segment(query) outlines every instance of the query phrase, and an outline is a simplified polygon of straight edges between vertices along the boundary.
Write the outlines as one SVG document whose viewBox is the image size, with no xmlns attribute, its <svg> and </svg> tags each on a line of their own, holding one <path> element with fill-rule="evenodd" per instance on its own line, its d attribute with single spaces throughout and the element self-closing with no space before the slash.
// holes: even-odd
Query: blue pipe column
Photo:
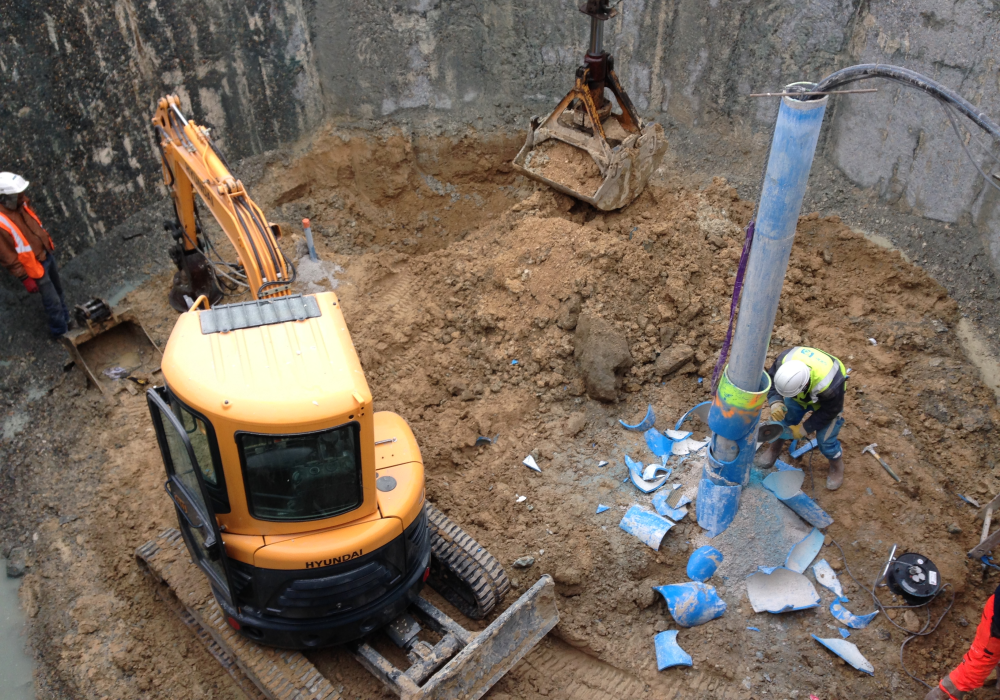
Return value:
<svg viewBox="0 0 1000 700">
<path fill-rule="evenodd" d="M 783 96 L 780 105 L 755 224 L 755 233 L 744 284 L 732 351 L 709 414 L 709 426 L 713 435 L 699 488 L 696 506 L 698 523 L 713 537 L 726 529 L 735 517 L 742 488 L 748 483 L 756 445 L 757 428 L 770 384 L 764 365 L 800 211 L 828 98 L 808 101 Z"/>
</svg>

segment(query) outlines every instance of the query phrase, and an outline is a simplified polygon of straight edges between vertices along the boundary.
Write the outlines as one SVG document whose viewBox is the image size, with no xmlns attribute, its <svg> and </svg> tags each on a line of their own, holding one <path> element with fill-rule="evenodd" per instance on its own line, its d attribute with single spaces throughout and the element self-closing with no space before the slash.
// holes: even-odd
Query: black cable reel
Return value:
<svg viewBox="0 0 1000 700">
<path fill-rule="evenodd" d="M 927 603 L 937 595 L 942 586 L 941 577 L 938 569 L 930 559 L 923 555 L 916 553 L 904 553 L 889 563 L 885 575 L 885 581 L 892 592 L 901 597 L 912 605 L 921 605 Z"/>
</svg>

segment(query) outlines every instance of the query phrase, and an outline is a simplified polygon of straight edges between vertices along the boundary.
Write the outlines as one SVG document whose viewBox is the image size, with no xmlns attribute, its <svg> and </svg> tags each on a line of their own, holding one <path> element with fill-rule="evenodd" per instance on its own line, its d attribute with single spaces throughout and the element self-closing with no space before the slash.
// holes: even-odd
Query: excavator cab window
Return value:
<svg viewBox="0 0 1000 700">
<path fill-rule="evenodd" d="M 231 512 L 215 435 L 210 422 L 179 401 L 173 394 L 168 393 L 170 408 L 183 427 L 196 457 L 199 469 L 212 502 L 212 506 L 216 514 L 225 514 Z"/>
<path fill-rule="evenodd" d="M 360 425 L 356 421 L 334 428 L 316 432 L 282 435 L 239 432 L 235 436 L 239 448 L 250 514 L 257 519 L 276 521 L 303 521 L 327 518 L 342 514 L 359 507 L 363 501 L 360 447 Z"/>
</svg>

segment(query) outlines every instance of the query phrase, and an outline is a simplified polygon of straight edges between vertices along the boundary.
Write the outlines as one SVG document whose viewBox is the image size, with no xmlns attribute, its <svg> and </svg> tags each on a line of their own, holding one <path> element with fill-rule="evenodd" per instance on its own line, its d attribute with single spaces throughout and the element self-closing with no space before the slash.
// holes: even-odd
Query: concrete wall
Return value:
<svg viewBox="0 0 1000 700">
<path fill-rule="evenodd" d="M 232 160 L 296 140 L 325 118 L 376 125 L 403 124 L 426 130 L 522 128 L 528 115 L 545 113 L 568 88 L 587 42 L 590 20 L 577 11 L 578 0 L 271 0 L 143 0 L 18 0 L 0 0 L 1 168 L 19 171 L 34 181 L 39 207 L 66 247 L 77 250 L 90 245 L 127 214 L 162 196 L 155 143 L 148 122 L 157 95 L 178 91 L 194 117 L 212 125 Z M 606 40 L 635 103 L 644 114 L 708 149 L 723 136 L 732 142 L 765 144 L 777 101 L 747 98 L 752 91 L 777 89 L 791 80 L 816 80 L 837 67 L 863 61 L 894 62 L 920 70 L 948 84 L 1000 117 L 993 0 L 640 0 L 627 0 L 607 26 Z M 854 181 L 915 214 L 976 227 L 1000 270 L 999 199 L 969 165 L 940 109 L 921 95 L 882 83 L 878 94 L 835 98 L 823 152 Z"/>
<path fill-rule="evenodd" d="M 29 193 L 67 257 L 88 247 L 131 213 L 166 195 L 159 169 L 159 157 L 150 120 L 158 97 L 171 92 L 179 94 L 188 114 L 210 126 L 231 158 L 241 158 L 298 138 L 321 118 L 321 99 L 306 14 L 301 0 L 15 0 L 1 0 L 0 9 L 0 169 L 19 172 L 33 182 Z"/>
</svg>

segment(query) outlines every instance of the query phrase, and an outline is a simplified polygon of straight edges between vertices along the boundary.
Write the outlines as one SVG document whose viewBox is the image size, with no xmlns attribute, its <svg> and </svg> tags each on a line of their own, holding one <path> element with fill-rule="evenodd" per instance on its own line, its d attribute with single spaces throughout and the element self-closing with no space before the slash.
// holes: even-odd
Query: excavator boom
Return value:
<svg viewBox="0 0 1000 700">
<path fill-rule="evenodd" d="M 212 143 L 208 129 L 186 119 L 181 111 L 178 96 L 170 95 L 159 100 L 153 123 L 159 135 L 164 179 L 172 194 L 177 221 L 172 229 L 179 246 L 173 254 L 181 274 L 176 278 L 171 303 L 177 310 L 186 311 L 191 305 L 179 303 L 185 293 L 192 301 L 204 294 L 213 303 L 222 298 L 214 279 L 214 267 L 208 263 L 206 248 L 212 244 L 204 238 L 198 222 L 194 198 L 195 191 L 211 211 L 238 254 L 239 268 L 233 281 L 245 284 L 253 299 L 290 295 L 289 267 L 294 269 L 281 252 L 277 242 L 280 237 L 280 227 L 268 223 L 262 211 L 248 195 L 242 183 L 234 177 L 224 157 Z"/>
</svg>

